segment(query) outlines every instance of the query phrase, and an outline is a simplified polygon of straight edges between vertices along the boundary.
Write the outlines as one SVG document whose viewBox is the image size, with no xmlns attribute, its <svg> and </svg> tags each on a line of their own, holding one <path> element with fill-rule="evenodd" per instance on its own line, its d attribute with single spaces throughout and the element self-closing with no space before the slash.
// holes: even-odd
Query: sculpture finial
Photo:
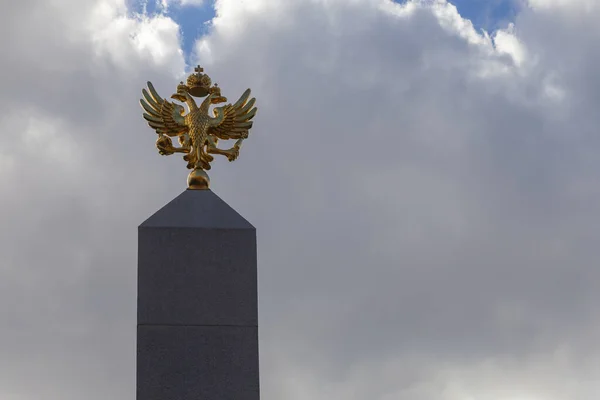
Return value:
<svg viewBox="0 0 600 400">
<path fill-rule="evenodd" d="M 242 142 L 247 138 L 257 109 L 254 105 L 255 99 L 250 97 L 250 89 L 246 90 L 236 103 L 218 107 L 213 110 L 214 118 L 208 115 L 208 106 L 226 102 L 228 98 L 222 97 L 220 88 L 216 83 L 212 86 L 212 81 L 202 68 L 198 65 L 187 79 L 186 83 L 180 82 L 171 98 L 188 104 L 189 112 L 185 115 L 184 107 L 160 97 L 150 82 L 148 82 L 148 90 L 142 89 L 143 98 L 139 101 L 144 111 L 143 116 L 158 135 L 156 145 L 161 155 L 170 155 L 176 153 L 185 153 L 183 158 L 187 163 L 187 168 L 192 170 L 188 177 L 188 189 L 209 189 L 209 178 L 206 171 L 211 169 L 213 154 L 225 155 L 230 162 L 237 159 Z M 221 149 L 217 147 L 218 140 L 237 140 L 230 149 Z M 191 96 L 198 97 L 207 97 L 199 108 Z M 171 138 L 177 136 L 180 147 L 174 147 Z"/>
</svg>

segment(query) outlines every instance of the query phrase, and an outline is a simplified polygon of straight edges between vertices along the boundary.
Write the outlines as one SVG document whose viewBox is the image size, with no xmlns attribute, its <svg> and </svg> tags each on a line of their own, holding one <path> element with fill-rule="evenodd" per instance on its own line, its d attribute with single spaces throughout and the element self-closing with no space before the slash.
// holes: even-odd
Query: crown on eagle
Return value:
<svg viewBox="0 0 600 400">
<path fill-rule="evenodd" d="M 199 65 L 193 70 L 196 71 L 188 76 L 186 84 L 188 93 L 193 96 L 198 97 L 203 97 L 209 94 L 211 87 L 212 82 L 210 77 L 206 74 L 201 73 L 204 71 Z"/>
<path fill-rule="evenodd" d="M 221 96 L 221 93 L 220 88 L 216 82 L 209 90 L 210 93 L 217 96 Z"/>
</svg>

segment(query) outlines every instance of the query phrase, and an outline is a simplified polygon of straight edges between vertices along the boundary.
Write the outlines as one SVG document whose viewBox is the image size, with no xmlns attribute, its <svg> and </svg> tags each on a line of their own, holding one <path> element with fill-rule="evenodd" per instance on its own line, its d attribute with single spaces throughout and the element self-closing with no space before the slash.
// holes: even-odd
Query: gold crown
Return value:
<svg viewBox="0 0 600 400">
<path fill-rule="evenodd" d="M 216 82 L 214 85 L 214 86 L 209 89 L 209 92 L 217 96 L 221 96 L 220 86 L 219 88 Z"/>
<path fill-rule="evenodd" d="M 177 93 L 186 92 L 189 90 L 188 86 L 182 82 L 180 82 L 180 83 L 177 87 Z"/>
<path fill-rule="evenodd" d="M 187 79 L 187 83 L 188 93 L 193 96 L 198 97 L 203 97 L 209 94 L 211 87 L 212 82 L 210 77 L 206 74 L 201 73 L 205 70 L 199 66 L 194 69 L 195 73 L 190 74 Z"/>
</svg>

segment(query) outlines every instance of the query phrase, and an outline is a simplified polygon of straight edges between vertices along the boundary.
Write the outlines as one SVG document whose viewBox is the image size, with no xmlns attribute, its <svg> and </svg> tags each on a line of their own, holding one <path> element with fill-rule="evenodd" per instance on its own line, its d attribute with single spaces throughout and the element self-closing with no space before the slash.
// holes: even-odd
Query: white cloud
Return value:
<svg viewBox="0 0 600 400">
<path fill-rule="evenodd" d="M 497 31 L 494 36 L 494 43 L 498 52 L 507 54 L 511 57 L 517 66 L 522 66 L 526 58 L 526 50 L 515 34 L 514 29 L 514 24 L 511 24 L 508 29 Z"/>
<path fill-rule="evenodd" d="M 183 6 L 188 6 L 199 7 L 204 5 L 205 4 L 205 0 L 160 0 L 163 11 L 167 11 L 172 5 Z"/>
<path fill-rule="evenodd" d="M 204 4 L 204 0 L 178 0 L 180 1 L 182 5 L 187 6 L 185 5 L 194 6 L 199 6 Z"/>
<path fill-rule="evenodd" d="M 600 161 L 597 135 L 600 82 L 596 78 L 600 55 L 593 37 L 599 30 L 586 2 L 571 2 L 572 14 L 538 1 L 519 15 L 513 26 L 491 34 L 477 31 L 446 1 L 412 1 L 401 5 L 383 0 L 265 0 L 255 1 L 219 0 L 211 32 L 196 44 L 197 58 L 231 101 L 250 86 L 260 108 L 252 134 L 235 164 L 217 159 L 211 173 L 214 190 L 259 228 L 262 390 L 264 399 L 501 400 L 597 399 L 600 358 L 595 342 L 600 325 L 594 311 L 599 300 L 596 241 L 600 224 Z M 165 17 L 129 16 L 122 0 L 11 3 L 0 18 L 0 42 L 8 55 L 0 81 L 0 129 L 7 144 L 0 149 L 0 255 L 0 319 L 0 398 L 55 400 L 124 398 L 134 391 L 136 225 L 184 189 L 186 172 L 181 158 L 157 156 L 152 132 L 144 123 L 137 100 L 147 79 L 166 96 L 183 76 L 185 68 L 177 23 Z M 28 27 L 28 35 L 15 35 L 20 25 Z"/>
<path fill-rule="evenodd" d="M 120 69 L 132 74 L 139 65 L 138 63 L 130 63 L 132 59 L 143 60 L 155 66 L 174 74 L 183 74 L 183 54 L 180 48 L 179 33 L 179 26 L 171 19 L 161 15 L 150 18 L 145 16 L 140 16 L 135 19 L 127 16 L 126 11 L 123 7 L 114 6 L 107 1 L 96 3 L 90 25 L 90 34 L 97 57 L 104 59 L 108 59 Z"/>
<path fill-rule="evenodd" d="M 544 10 L 560 9 L 581 10 L 590 11 L 599 5 L 598 0 L 527 0 L 529 5 L 535 9 Z"/>
</svg>

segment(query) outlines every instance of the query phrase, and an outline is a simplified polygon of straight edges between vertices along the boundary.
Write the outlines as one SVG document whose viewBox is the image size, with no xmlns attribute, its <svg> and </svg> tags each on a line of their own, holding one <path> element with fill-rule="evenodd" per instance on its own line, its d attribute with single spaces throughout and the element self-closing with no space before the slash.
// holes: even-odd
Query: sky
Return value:
<svg viewBox="0 0 600 400">
<path fill-rule="evenodd" d="M 138 100 L 148 79 L 165 98 L 200 63 L 232 102 L 250 87 L 259 109 L 251 133 L 234 164 L 217 158 L 210 173 L 212 190 L 257 227 L 259 263 L 259 323 L 262 397 L 267 400 L 597 400 L 600 396 L 598 239 L 600 235 L 600 77 L 599 20 L 600 4 L 597 0 L 524 0 L 517 3 L 431 0 L 396 3 L 389 0 L 165 0 L 157 5 L 120 0 L 31 0 L 6 3 L 0 16 L 0 107 L 0 193 L 0 400 L 99 400 L 135 397 L 136 268 L 137 225 L 185 189 L 187 171 L 181 157 L 161 157 L 154 148 L 155 134 L 144 122 Z"/>
<path fill-rule="evenodd" d="M 173 1 L 161 0 L 150 1 L 128 0 L 126 4 L 129 11 L 129 16 L 140 15 L 165 15 L 171 18 L 179 25 L 181 46 L 186 62 L 190 62 L 196 40 L 209 32 L 211 20 L 215 17 L 215 2 L 206 0 Z M 503 28 L 512 21 L 522 4 L 520 0 L 456 0 L 450 3 L 455 6 L 462 17 L 471 21 L 475 29 L 491 31 Z M 403 0 L 394 2 L 401 4 L 407 2 Z"/>
<path fill-rule="evenodd" d="M 518 0 L 456 0 L 451 2 L 457 9 L 462 18 L 470 20 L 477 30 L 496 31 L 494 30 L 505 28 L 507 24 L 513 22 L 515 17 L 522 5 L 522 2 Z"/>
</svg>

